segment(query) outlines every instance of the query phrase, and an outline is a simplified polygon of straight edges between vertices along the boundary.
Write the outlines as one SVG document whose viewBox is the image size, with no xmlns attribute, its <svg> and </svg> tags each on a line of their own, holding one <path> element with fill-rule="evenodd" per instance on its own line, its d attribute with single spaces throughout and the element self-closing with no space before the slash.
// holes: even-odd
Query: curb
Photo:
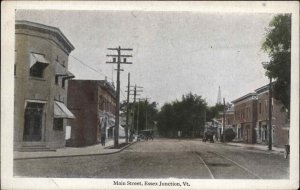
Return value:
<svg viewBox="0 0 300 190">
<path fill-rule="evenodd" d="M 246 149 L 248 151 L 257 151 L 264 152 L 270 154 L 282 154 L 285 152 L 283 151 L 278 151 L 274 150 L 268 151 L 270 150 L 265 150 L 253 147 L 245 147 L 237 145 L 224 143 L 216 143 L 219 144 L 227 146 L 231 146 L 238 147 L 244 149 Z"/>
<path fill-rule="evenodd" d="M 78 157 L 89 156 L 106 155 L 118 153 L 122 151 L 132 145 L 136 143 L 138 141 L 135 141 L 125 146 L 120 149 L 117 149 L 116 151 L 104 153 L 94 153 L 88 154 L 90 153 L 82 154 L 67 155 L 63 155 L 57 156 L 58 155 L 49 156 L 33 157 L 16 158 L 12 159 L 14 160 L 18 160 L 35 159 L 41 159 L 52 158 L 56 158 L 73 157 Z"/>
</svg>

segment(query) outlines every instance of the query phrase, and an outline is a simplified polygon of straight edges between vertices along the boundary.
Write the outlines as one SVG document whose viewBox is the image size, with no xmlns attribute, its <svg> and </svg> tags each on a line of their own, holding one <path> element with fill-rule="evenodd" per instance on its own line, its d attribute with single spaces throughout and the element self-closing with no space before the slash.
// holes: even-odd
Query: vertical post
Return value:
<svg viewBox="0 0 300 190">
<path fill-rule="evenodd" d="M 126 138 L 126 143 L 128 143 L 128 130 L 129 120 L 128 122 L 129 118 L 129 102 L 130 88 L 130 73 L 128 73 L 128 84 L 127 99 L 127 105 L 126 120 L 126 134 L 125 132 Z"/>
<path fill-rule="evenodd" d="M 146 111 L 145 109 L 146 113 L 146 131 L 148 128 L 147 122 L 148 124 L 147 119 L 147 106 L 148 100 L 147 102 L 147 98 L 146 96 L 145 107 Z"/>
<path fill-rule="evenodd" d="M 132 49 L 130 48 L 122 48 L 122 50 L 120 46 L 116 48 L 108 48 L 108 50 L 113 50 L 117 51 L 117 55 L 106 55 L 109 57 L 113 57 L 113 61 L 108 61 L 105 63 L 112 64 L 117 64 L 117 81 L 116 100 L 116 111 L 115 115 L 116 119 L 115 120 L 114 139 L 114 146 L 117 147 L 119 143 L 119 120 L 120 102 L 120 64 L 132 64 L 132 62 L 127 62 L 126 56 L 127 57 L 132 57 L 132 55 L 121 55 L 121 50 L 128 51 L 132 51 Z M 123 62 L 121 62 L 121 57 L 124 57 Z M 116 59 L 117 57 L 117 61 L 116 63 Z"/>
<path fill-rule="evenodd" d="M 118 146 L 119 142 L 118 139 L 119 141 L 119 117 L 120 101 L 120 64 L 121 60 L 120 55 L 121 54 L 120 50 L 120 48 L 121 50 L 120 45 L 117 50 L 118 54 L 117 61 L 117 92 L 116 96 L 117 94 L 116 111 L 115 128 L 114 145 L 115 147 Z"/>
<path fill-rule="evenodd" d="M 134 107 L 133 105 L 134 112 L 133 110 L 133 115 L 132 122 L 133 120 L 132 124 L 133 126 L 132 127 L 134 131 L 135 129 L 135 125 L 134 124 L 135 118 L 136 106 L 135 102 L 136 104 L 136 85 L 135 83 L 134 90 L 134 95 L 133 93 L 134 97 L 133 103 Z"/>
<path fill-rule="evenodd" d="M 139 109 L 140 99 L 138 102 L 138 106 L 137 119 L 137 135 L 139 135 L 139 123 L 138 125 L 139 119 Z"/>
<path fill-rule="evenodd" d="M 270 76 L 269 91 L 269 133 L 268 137 L 269 135 L 268 148 L 270 150 L 272 150 L 272 79 Z"/>
<path fill-rule="evenodd" d="M 223 98 L 223 103 L 224 107 L 223 114 L 223 127 L 222 132 L 223 130 L 222 134 L 223 132 L 223 143 L 225 143 L 225 98 Z"/>
</svg>

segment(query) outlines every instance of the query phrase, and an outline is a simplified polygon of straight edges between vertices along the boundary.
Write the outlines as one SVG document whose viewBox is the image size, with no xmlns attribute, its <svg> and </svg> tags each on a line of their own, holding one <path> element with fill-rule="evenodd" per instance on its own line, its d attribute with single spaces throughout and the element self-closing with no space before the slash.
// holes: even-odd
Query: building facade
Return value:
<svg viewBox="0 0 300 190">
<path fill-rule="evenodd" d="M 257 97 L 256 93 L 250 93 L 233 101 L 232 102 L 234 105 L 234 126 L 236 127 L 236 131 L 237 135 L 236 140 L 240 140 L 244 142 L 245 143 L 249 143 L 251 144 L 256 142 L 256 130 L 255 132 L 257 117 Z"/>
<path fill-rule="evenodd" d="M 283 106 L 281 102 L 273 98 L 272 99 L 271 105 L 272 117 L 272 145 L 280 147 L 284 147 L 285 144 L 289 144 L 289 125 L 288 116 L 286 111 L 282 109 Z M 257 143 L 267 144 L 269 140 L 269 132 L 268 128 L 269 124 L 269 85 L 266 85 L 262 87 L 255 90 L 257 94 L 258 101 L 257 114 L 258 114 L 256 128 Z"/>
<path fill-rule="evenodd" d="M 100 142 L 102 134 L 107 138 L 113 138 L 113 130 L 115 123 L 116 101 L 116 93 L 114 87 L 110 83 L 105 80 L 70 80 L 68 88 L 68 106 L 75 116 L 77 118 L 68 122 L 71 127 L 71 137 L 67 144 L 69 146 L 86 146 L 96 144 Z"/>
<path fill-rule="evenodd" d="M 74 47 L 58 28 L 44 25 L 27 21 L 16 21 L 15 28 L 15 58 L 14 73 L 15 77 L 14 102 L 14 150 L 21 150 L 55 149 L 65 146 L 65 130 L 67 119 L 71 119 L 75 116 L 70 112 L 66 106 L 67 100 L 67 80 L 75 76 L 68 71 L 68 56 Z"/>
</svg>

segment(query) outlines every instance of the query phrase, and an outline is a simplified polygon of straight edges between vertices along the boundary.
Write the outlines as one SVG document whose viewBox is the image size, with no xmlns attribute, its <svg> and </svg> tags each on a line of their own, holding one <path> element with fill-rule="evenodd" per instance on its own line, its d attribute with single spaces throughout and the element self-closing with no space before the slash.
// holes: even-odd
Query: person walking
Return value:
<svg viewBox="0 0 300 190">
<path fill-rule="evenodd" d="M 105 133 L 101 135 L 101 142 L 102 146 L 105 146 L 106 134 Z"/>
</svg>

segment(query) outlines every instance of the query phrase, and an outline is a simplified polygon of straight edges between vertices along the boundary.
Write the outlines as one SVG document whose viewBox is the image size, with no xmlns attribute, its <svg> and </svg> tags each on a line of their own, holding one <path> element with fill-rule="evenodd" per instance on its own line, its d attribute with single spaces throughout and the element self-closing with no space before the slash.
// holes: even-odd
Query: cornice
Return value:
<svg viewBox="0 0 300 190">
<path fill-rule="evenodd" d="M 75 49 L 73 45 L 71 43 L 64 35 L 60 30 L 59 28 L 54 27 L 41 24 L 27 21 L 23 20 L 17 20 L 15 23 L 15 29 L 27 29 L 47 34 L 54 37 L 55 38 L 66 47 L 66 48 L 68 52 L 69 53 Z"/>
</svg>

